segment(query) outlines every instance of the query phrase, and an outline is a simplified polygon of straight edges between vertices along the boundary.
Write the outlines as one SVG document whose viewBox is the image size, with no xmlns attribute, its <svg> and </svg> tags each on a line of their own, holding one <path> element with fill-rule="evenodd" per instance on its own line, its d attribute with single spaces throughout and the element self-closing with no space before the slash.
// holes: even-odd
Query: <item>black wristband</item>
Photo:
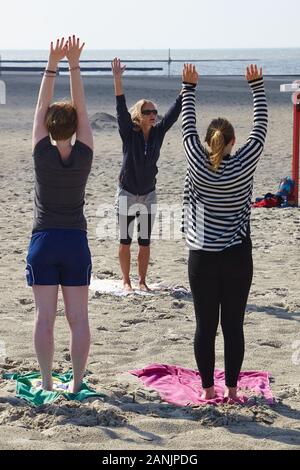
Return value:
<svg viewBox="0 0 300 470">
<path fill-rule="evenodd" d="M 183 80 L 182 84 L 185 85 L 190 85 L 194 87 L 198 86 L 196 85 L 198 84 L 188 82 L 184 82 Z"/>
<path fill-rule="evenodd" d="M 45 69 L 45 73 L 55 74 L 56 76 L 57 72 L 56 71 L 48 70 L 50 69 Z"/>
</svg>

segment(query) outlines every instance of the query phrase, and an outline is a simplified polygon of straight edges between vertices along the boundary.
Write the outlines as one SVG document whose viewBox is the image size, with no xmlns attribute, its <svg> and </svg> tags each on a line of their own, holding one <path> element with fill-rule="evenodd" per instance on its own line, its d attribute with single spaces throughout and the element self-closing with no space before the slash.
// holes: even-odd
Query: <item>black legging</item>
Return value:
<svg viewBox="0 0 300 470">
<path fill-rule="evenodd" d="M 131 245 L 135 219 L 137 219 L 137 238 L 139 246 L 149 246 L 151 242 L 151 236 L 152 230 L 154 223 L 155 218 L 155 214 L 142 214 L 142 216 L 139 212 L 135 215 L 130 216 L 126 215 L 119 215 L 120 236 L 120 243 L 124 245 Z"/>
<path fill-rule="evenodd" d="M 231 387 L 236 387 L 244 356 L 244 338 L 243 329 L 244 315 L 248 296 L 251 285 L 253 273 L 252 253 L 251 240 L 240 246 L 230 248 L 221 252 L 190 251 L 189 258 L 189 278 L 191 289 L 193 295 L 196 318 L 196 328 L 194 348 L 197 365 L 201 376 L 203 388 L 208 388 L 214 385 L 215 349 L 215 340 L 219 319 L 219 314 L 221 306 L 221 324 L 224 338 L 225 372 L 226 386 Z"/>
</svg>

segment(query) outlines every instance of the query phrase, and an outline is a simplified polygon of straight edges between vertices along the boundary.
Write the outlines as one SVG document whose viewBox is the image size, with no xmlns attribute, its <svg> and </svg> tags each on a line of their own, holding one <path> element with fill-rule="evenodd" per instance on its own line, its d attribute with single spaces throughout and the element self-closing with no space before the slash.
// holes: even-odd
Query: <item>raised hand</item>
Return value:
<svg viewBox="0 0 300 470">
<path fill-rule="evenodd" d="M 49 61 L 52 64 L 56 64 L 56 65 L 64 58 L 66 54 L 67 42 L 65 42 L 64 38 L 60 38 L 62 39 L 57 39 L 55 47 L 53 42 L 51 42 L 50 48 Z"/>
<path fill-rule="evenodd" d="M 182 77 L 183 82 L 191 83 L 196 85 L 199 79 L 199 76 L 197 72 L 196 68 L 194 64 L 184 64 L 183 70 Z"/>
<path fill-rule="evenodd" d="M 114 58 L 114 59 L 111 63 L 112 71 L 115 79 L 119 79 L 123 76 L 122 75 L 126 68 L 126 66 L 122 66 L 119 58 Z"/>
<path fill-rule="evenodd" d="M 70 67 L 78 66 L 81 53 L 84 47 L 85 43 L 82 43 L 82 45 L 80 45 L 80 39 L 74 35 L 71 37 L 70 35 L 67 44 L 66 52 L 66 56 L 69 62 Z"/>
<path fill-rule="evenodd" d="M 262 78 L 262 66 L 258 71 L 258 68 L 256 64 L 252 64 L 249 66 L 247 66 L 246 71 L 246 77 L 247 81 L 256 80 Z"/>
</svg>

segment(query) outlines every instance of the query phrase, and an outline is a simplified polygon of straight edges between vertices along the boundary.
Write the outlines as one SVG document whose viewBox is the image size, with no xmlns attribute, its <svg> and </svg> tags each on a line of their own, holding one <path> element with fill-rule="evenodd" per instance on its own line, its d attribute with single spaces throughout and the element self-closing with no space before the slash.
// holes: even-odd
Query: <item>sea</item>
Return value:
<svg viewBox="0 0 300 470">
<path fill-rule="evenodd" d="M 81 59 L 88 62 L 82 62 L 81 67 L 104 68 L 110 68 L 110 61 L 115 57 L 120 57 L 127 67 L 127 75 L 154 75 L 171 76 L 181 75 L 183 62 L 195 63 L 201 75 L 218 75 L 225 76 L 244 75 L 246 65 L 253 63 L 263 67 L 264 75 L 285 75 L 300 76 L 300 48 L 283 49 L 170 49 L 164 50 L 160 49 L 150 50 L 146 49 L 136 50 L 84 50 Z M 45 50 L 0 50 L 0 66 L 32 67 L 44 67 L 45 63 L 39 61 L 46 61 L 49 53 Z M 82 72 L 88 75 L 109 74 L 110 70 Z M 136 70 L 142 68 L 147 70 Z M 66 67 L 67 64 L 60 64 Z"/>
</svg>

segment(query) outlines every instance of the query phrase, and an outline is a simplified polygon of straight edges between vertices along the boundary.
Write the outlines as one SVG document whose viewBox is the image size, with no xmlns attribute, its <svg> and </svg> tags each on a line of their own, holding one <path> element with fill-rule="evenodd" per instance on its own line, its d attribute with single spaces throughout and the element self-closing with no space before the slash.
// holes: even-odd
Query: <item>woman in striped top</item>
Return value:
<svg viewBox="0 0 300 470">
<path fill-rule="evenodd" d="M 247 68 L 246 78 L 253 93 L 254 107 L 254 123 L 252 131 L 246 143 L 235 153 L 231 155 L 235 140 L 234 130 L 230 122 L 222 118 L 214 119 L 208 128 L 205 140 L 207 148 L 201 144 L 196 128 L 195 91 L 198 80 L 198 74 L 194 65 L 186 64 L 183 71 L 183 91 L 182 114 L 183 142 L 188 165 L 184 189 L 183 226 L 189 250 L 189 279 L 194 301 L 196 318 L 195 355 L 203 386 L 203 398 L 212 399 L 214 395 L 215 338 L 221 312 L 221 324 L 224 338 L 226 397 L 237 400 L 237 383 L 244 356 L 244 342 L 243 325 L 245 309 L 253 275 L 252 248 L 250 233 L 250 214 L 254 172 L 263 149 L 267 131 L 268 113 L 262 73 L 254 64 Z"/>
</svg>

